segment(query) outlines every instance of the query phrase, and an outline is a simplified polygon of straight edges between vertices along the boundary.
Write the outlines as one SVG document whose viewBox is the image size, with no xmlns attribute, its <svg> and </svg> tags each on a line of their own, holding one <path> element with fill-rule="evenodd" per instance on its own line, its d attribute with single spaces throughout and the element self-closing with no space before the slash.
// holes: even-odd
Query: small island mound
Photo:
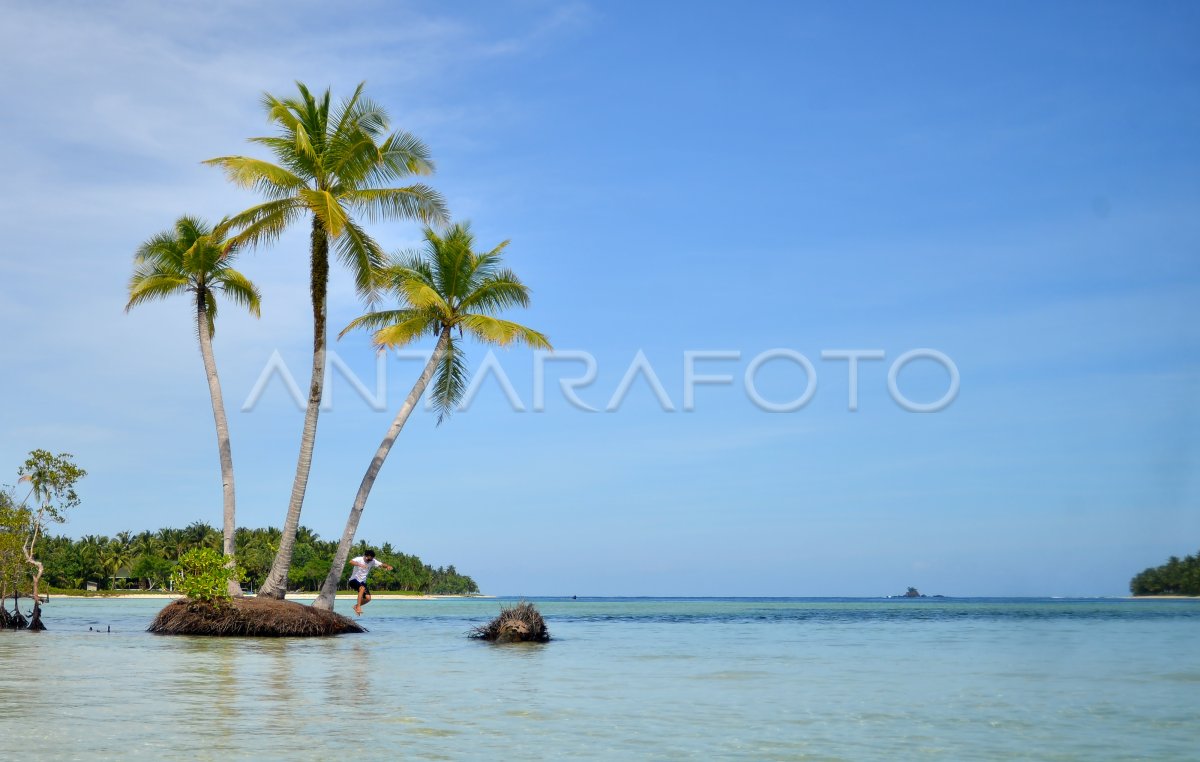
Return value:
<svg viewBox="0 0 1200 762">
<path fill-rule="evenodd" d="M 543 618 L 532 603 L 523 601 L 512 607 L 502 607 L 499 615 L 488 624 L 477 627 L 469 633 L 470 637 L 496 643 L 532 642 L 545 643 L 551 639 Z"/>
<path fill-rule="evenodd" d="M 148 628 L 148 632 L 167 635 L 236 636 L 265 637 L 310 637 L 366 632 L 365 628 L 345 616 L 293 602 L 266 598 L 232 598 L 217 603 L 187 599 L 174 601 L 161 610 Z"/>
</svg>

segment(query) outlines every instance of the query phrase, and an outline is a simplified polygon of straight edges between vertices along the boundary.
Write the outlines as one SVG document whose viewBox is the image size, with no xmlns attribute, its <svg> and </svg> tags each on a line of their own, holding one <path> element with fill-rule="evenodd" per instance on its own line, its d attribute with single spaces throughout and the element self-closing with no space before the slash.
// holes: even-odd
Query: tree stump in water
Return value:
<svg viewBox="0 0 1200 762">
<path fill-rule="evenodd" d="M 46 629 L 41 620 L 41 615 L 39 602 L 35 598 L 34 607 L 28 625 L 27 629 L 31 631 L 43 631 Z"/>
<path fill-rule="evenodd" d="M 525 600 L 512 607 L 502 607 L 500 615 L 486 625 L 477 627 L 469 633 L 470 637 L 497 643 L 532 642 L 544 643 L 551 639 L 543 618 L 534 606 Z"/>
<path fill-rule="evenodd" d="M 14 610 L 8 618 L 8 622 L 7 626 L 11 629 L 25 629 L 28 623 L 24 616 L 21 614 L 19 606 L 19 595 L 15 591 L 13 596 L 14 606 Z"/>
</svg>

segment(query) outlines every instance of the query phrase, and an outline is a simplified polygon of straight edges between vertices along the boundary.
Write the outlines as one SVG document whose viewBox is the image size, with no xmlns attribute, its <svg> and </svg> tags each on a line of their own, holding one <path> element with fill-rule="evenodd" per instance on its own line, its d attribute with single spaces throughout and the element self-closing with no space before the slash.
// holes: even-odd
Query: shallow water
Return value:
<svg viewBox="0 0 1200 762">
<path fill-rule="evenodd" d="M 493 646 L 469 640 L 464 633 L 494 616 L 503 600 L 374 601 L 366 609 L 367 634 L 308 640 L 215 639 L 151 636 L 143 630 L 166 601 L 55 599 L 44 610 L 46 633 L 0 632 L 0 734 L 6 750 L 27 750 L 30 759 L 328 759 L 363 755 L 428 759 L 543 758 L 945 759 L 1197 759 L 1200 736 L 1200 601 L 1088 600 L 638 599 L 536 600 L 556 640 L 546 645 Z"/>
</svg>

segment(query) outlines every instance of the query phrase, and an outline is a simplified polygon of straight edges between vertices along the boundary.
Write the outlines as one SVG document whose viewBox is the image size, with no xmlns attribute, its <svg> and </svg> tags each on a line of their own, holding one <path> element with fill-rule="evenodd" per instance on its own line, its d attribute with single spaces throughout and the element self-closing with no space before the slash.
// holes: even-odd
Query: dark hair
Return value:
<svg viewBox="0 0 1200 762">
<path fill-rule="evenodd" d="M 374 558 L 376 554 L 374 550 L 369 549 L 364 552 L 364 557 L 369 557 Z"/>
</svg>

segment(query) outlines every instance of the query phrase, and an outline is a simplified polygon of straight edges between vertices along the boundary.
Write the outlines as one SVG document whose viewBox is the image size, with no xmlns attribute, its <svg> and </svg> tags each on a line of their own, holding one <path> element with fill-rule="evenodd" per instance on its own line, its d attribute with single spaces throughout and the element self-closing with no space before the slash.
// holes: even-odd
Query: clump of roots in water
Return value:
<svg viewBox="0 0 1200 762">
<path fill-rule="evenodd" d="M 324 636 L 367 631 L 363 627 L 341 615 L 292 602 L 263 598 L 235 598 L 230 600 L 215 602 L 205 602 L 182 599 L 167 605 L 157 616 L 148 629 L 151 633 L 186 635 L 226 636 L 289 637 Z"/>
<path fill-rule="evenodd" d="M 502 607 L 499 616 L 487 624 L 475 628 L 469 633 L 470 637 L 497 643 L 528 642 L 544 643 L 551 639 L 543 617 L 531 603 L 524 601 L 510 607 Z"/>
</svg>

